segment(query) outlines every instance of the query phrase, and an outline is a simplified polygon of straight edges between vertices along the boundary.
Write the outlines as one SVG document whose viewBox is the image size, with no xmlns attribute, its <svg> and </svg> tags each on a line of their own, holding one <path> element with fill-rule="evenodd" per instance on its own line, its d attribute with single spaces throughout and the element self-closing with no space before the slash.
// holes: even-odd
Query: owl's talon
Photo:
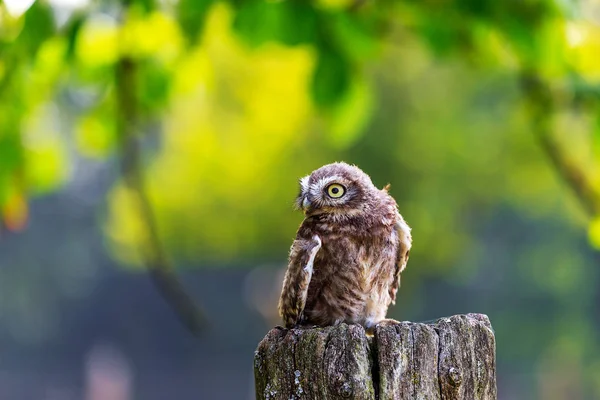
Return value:
<svg viewBox="0 0 600 400">
<path fill-rule="evenodd" d="M 390 326 L 399 325 L 400 323 L 399 321 L 392 319 L 385 319 L 376 324 L 376 326 L 383 326 L 381 327 Z"/>
</svg>

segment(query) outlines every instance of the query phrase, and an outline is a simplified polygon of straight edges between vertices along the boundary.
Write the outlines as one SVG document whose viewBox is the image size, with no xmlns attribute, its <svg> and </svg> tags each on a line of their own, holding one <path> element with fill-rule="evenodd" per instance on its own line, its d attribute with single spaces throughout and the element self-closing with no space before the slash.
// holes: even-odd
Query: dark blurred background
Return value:
<svg viewBox="0 0 600 400">
<path fill-rule="evenodd" d="M 300 177 L 326 163 L 341 160 L 361 166 L 380 188 L 388 182 L 405 218 L 413 228 L 414 245 L 392 318 L 419 321 L 468 312 L 487 313 L 496 331 L 499 399 L 600 399 L 600 255 L 600 2 L 593 0 L 386 0 L 228 0 L 3 0 L 0 7 L 0 398 L 58 400 L 253 399 L 252 354 L 258 342 L 278 321 L 276 306 L 288 250 L 303 215 L 291 209 Z"/>
</svg>

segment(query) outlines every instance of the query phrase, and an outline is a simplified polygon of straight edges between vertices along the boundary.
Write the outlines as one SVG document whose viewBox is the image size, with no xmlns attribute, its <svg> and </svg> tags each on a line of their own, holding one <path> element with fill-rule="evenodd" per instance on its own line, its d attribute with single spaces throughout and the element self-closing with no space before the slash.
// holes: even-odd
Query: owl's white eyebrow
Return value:
<svg viewBox="0 0 600 400">
<path fill-rule="evenodd" d="M 318 195 L 318 193 L 322 191 L 324 187 L 328 185 L 330 183 L 336 181 L 338 181 L 342 178 L 336 175 L 332 175 L 334 176 L 330 176 L 319 179 L 315 184 L 311 186 L 311 192 L 314 196 Z"/>
</svg>

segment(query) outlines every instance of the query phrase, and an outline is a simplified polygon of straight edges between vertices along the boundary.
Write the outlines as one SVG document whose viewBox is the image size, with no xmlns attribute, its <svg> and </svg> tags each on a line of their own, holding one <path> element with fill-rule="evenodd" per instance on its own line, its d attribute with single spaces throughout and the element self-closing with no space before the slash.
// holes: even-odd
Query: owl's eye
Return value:
<svg viewBox="0 0 600 400">
<path fill-rule="evenodd" d="M 345 192 L 345 187 L 339 184 L 332 184 L 327 187 L 327 193 L 329 197 L 334 198 L 339 198 L 343 196 Z"/>
</svg>

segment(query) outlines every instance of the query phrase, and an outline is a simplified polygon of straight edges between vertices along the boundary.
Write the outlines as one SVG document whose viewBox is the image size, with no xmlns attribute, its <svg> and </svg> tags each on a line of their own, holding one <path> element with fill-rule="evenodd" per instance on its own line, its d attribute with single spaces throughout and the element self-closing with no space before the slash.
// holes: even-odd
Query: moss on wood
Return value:
<svg viewBox="0 0 600 400">
<path fill-rule="evenodd" d="M 495 351 L 495 341 L 493 332 L 487 316 L 479 314 L 468 314 L 439 319 L 431 324 L 403 322 L 397 324 L 377 327 L 372 338 L 367 336 L 362 326 L 341 324 L 335 327 L 286 329 L 273 328 L 261 342 L 256 350 L 254 364 L 257 399 L 295 399 L 358 399 L 362 400 L 381 399 L 439 399 L 496 400 Z"/>
</svg>

